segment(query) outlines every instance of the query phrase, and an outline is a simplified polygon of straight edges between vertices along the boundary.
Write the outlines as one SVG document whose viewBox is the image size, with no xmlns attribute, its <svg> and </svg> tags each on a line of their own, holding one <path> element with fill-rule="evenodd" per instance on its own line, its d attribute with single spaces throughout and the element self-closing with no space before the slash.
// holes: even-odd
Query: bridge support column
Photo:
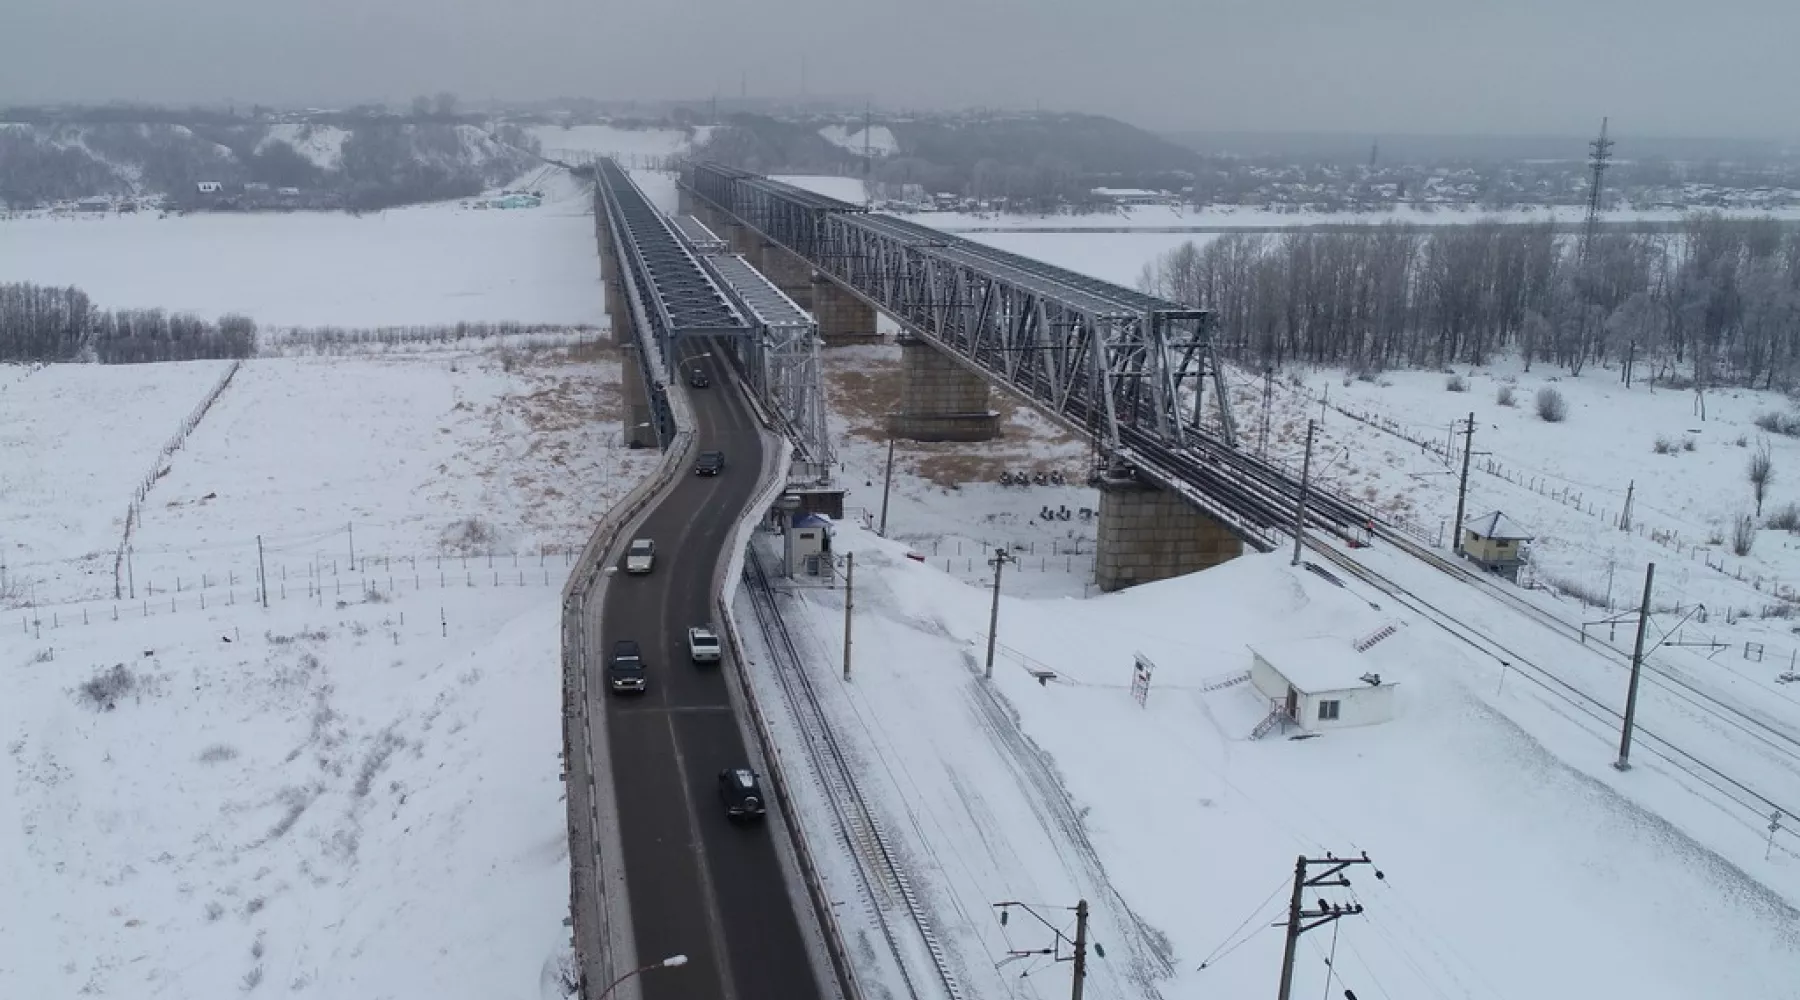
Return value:
<svg viewBox="0 0 1800 1000">
<path fill-rule="evenodd" d="M 745 256 L 755 266 L 759 266 L 761 239 L 747 227 L 734 220 L 730 220 L 725 227 L 724 234 L 733 252 Z"/>
<path fill-rule="evenodd" d="M 799 306 L 809 312 L 814 309 L 812 269 L 809 263 L 779 245 L 766 241 L 758 241 L 757 254 L 751 258 L 758 270 Z"/>
<path fill-rule="evenodd" d="M 654 446 L 656 439 L 655 427 L 650 426 L 652 415 L 648 393 L 639 359 L 639 349 L 635 338 L 624 333 L 623 329 L 617 341 L 621 346 L 621 378 L 623 397 L 621 412 L 621 439 L 627 447 L 636 448 Z"/>
<path fill-rule="evenodd" d="M 998 413 L 989 408 L 989 387 L 985 379 L 965 369 L 931 345 L 915 339 L 902 340 L 901 411 L 888 417 L 889 434 L 899 438 L 918 441 L 984 441 L 999 437 Z"/>
<path fill-rule="evenodd" d="M 811 282 L 812 309 L 821 337 L 828 346 L 869 343 L 879 341 L 874 308 L 828 278 L 814 275 Z"/>
<path fill-rule="evenodd" d="M 1095 581 L 1100 591 L 1115 591 L 1137 584 L 1166 579 L 1219 565 L 1242 554 L 1243 542 L 1215 519 L 1195 509 L 1178 495 L 1132 479 L 1108 478 L 1100 480 L 1101 499 L 1098 517 Z"/>
</svg>

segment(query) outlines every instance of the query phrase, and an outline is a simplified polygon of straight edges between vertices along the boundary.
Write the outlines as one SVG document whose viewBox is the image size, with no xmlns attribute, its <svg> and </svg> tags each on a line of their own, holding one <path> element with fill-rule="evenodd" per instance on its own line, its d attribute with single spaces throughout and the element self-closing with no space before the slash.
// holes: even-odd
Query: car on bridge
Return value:
<svg viewBox="0 0 1800 1000">
<path fill-rule="evenodd" d="M 653 567 L 655 554 L 655 545 L 652 539 L 640 538 L 632 541 L 627 550 L 625 561 L 625 569 L 628 574 L 640 575 L 650 573 Z"/>
<path fill-rule="evenodd" d="M 710 386 L 710 381 L 709 377 L 704 370 L 696 367 L 690 370 L 688 377 L 688 384 L 693 388 L 706 388 Z"/>
<path fill-rule="evenodd" d="M 697 663 L 719 662 L 722 657 L 722 646 L 719 636 L 708 626 L 693 626 L 688 629 L 687 640 L 691 659 Z"/>
<path fill-rule="evenodd" d="M 720 797 L 730 819 L 755 819 L 765 815 L 766 807 L 758 775 L 746 766 L 724 769 L 719 773 L 718 780 Z"/>
<path fill-rule="evenodd" d="M 714 451 L 703 451 L 699 454 L 695 468 L 695 474 L 703 476 L 717 476 L 725 466 L 725 459 L 723 451 Z"/>
<path fill-rule="evenodd" d="M 614 642 L 612 657 L 608 665 L 608 678 L 610 690 L 619 693 L 633 692 L 642 694 L 647 688 L 647 673 L 639 645 L 635 640 L 621 639 Z"/>
</svg>

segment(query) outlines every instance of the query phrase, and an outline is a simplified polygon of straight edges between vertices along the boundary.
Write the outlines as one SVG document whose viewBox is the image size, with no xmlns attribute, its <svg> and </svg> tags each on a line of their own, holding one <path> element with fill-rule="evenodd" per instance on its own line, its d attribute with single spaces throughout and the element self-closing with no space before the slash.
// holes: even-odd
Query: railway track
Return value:
<svg viewBox="0 0 1800 1000">
<path fill-rule="evenodd" d="M 894 956 L 909 997 L 918 1000 L 940 997 L 962 1000 L 964 995 L 950 967 L 945 951 L 882 825 L 861 789 L 850 760 L 831 725 L 816 688 L 776 602 L 774 590 L 754 546 L 745 559 L 744 576 L 758 626 L 774 660 L 773 669 L 800 734 L 811 768 L 822 784 L 841 841 L 853 859 L 857 878 L 883 937 Z M 931 958 L 937 986 L 919 982 L 910 966 L 907 949 L 901 940 L 904 935 L 914 935 Z"/>
<path fill-rule="evenodd" d="M 1573 711 L 1577 722 L 1596 737 L 1614 739 L 1623 721 L 1622 713 L 1502 642 L 1466 624 L 1454 615 L 1325 543 L 1309 546 L 1332 565 L 1404 605 L 1461 642 L 1495 660 Z M 1767 820 L 1772 811 L 1795 817 L 1794 807 L 1800 803 L 1759 790 L 1640 723 L 1634 725 L 1634 748 L 1661 760 L 1707 788 L 1741 813 L 1737 818 L 1760 835 L 1764 830 L 1755 820 Z M 1785 845 L 1778 845 L 1791 854 L 1800 856 Z"/>
</svg>

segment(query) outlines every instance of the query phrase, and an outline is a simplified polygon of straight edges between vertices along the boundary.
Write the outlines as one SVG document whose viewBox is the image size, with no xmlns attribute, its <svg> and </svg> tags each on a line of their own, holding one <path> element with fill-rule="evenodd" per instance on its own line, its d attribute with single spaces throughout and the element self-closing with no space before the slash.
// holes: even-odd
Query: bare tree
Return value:
<svg viewBox="0 0 1800 1000">
<path fill-rule="evenodd" d="M 1749 459 L 1747 467 L 1747 477 L 1752 487 L 1756 516 L 1760 517 L 1768 488 L 1775 477 L 1771 453 L 1766 438 L 1760 438 L 1756 450 Z"/>
</svg>

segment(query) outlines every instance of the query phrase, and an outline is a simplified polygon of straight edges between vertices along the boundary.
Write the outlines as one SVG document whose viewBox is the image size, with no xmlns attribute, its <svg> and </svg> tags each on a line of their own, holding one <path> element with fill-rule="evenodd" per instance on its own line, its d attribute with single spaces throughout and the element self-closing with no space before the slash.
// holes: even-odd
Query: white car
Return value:
<svg viewBox="0 0 1800 1000">
<path fill-rule="evenodd" d="M 630 574 L 648 574 L 652 570 L 655 554 L 655 546 L 653 540 L 641 538 L 632 541 L 626 553 L 625 566 L 626 572 Z"/>
<path fill-rule="evenodd" d="M 722 657 L 722 646 L 719 636 L 710 628 L 703 626 L 696 626 L 688 628 L 688 646 L 691 658 L 695 663 L 718 662 Z"/>
</svg>

